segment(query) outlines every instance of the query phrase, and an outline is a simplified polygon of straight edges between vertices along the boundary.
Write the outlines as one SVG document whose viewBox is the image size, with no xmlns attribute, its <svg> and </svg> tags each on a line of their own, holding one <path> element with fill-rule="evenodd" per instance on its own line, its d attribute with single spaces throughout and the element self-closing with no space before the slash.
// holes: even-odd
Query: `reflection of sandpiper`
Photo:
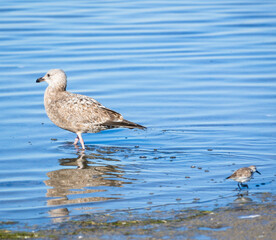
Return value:
<svg viewBox="0 0 276 240">
<path fill-rule="evenodd" d="M 46 90 L 44 96 L 44 103 L 47 114 L 51 121 L 59 127 L 77 134 L 77 136 L 74 143 L 75 145 L 80 141 L 82 148 L 85 149 L 84 142 L 82 138 L 82 133 L 95 133 L 104 130 L 114 128 L 136 128 L 145 129 L 144 126 L 125 120 L 122 115 L 105 107 L 94 99 L 83 95 L 71 93 L 66 91 L 67 79 L 65 72 L 60 69 L 54 69 L 49 71 L 48 71 L 46 75 L 36 80 L 38 82 L 46 81 L 49 85 Z"/>
<path fill-rule="evenodd" d="M 231 179 L 238 182 L 238 186 L 240 190 L 241 188 L 242 187 L 247 187 L 248 189 L 248 185 L 243 183 L 250 181 L 253 176 L 254 172 L 258 172 L 256 173 L 261 174 L 256 168 L 256 167 L 252 165 L 252 166 L 241 168 L 237 170 L 230 176 L 225 179 Z"/>
</svg>

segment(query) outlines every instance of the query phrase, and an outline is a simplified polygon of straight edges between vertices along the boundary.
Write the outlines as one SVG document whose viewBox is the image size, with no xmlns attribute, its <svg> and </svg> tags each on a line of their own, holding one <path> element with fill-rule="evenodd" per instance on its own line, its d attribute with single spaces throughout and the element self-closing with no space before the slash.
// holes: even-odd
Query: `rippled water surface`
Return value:
<svg viewBox="0 0 276 240">
<path fill-rule="evenodd" d="M 33 223 L 53 222 L 57 219 L 99 212 L 166 207 L 174 209 L 198 205 L 230 204 L 236 199 L 238 193 L 236 183 L 223 180 L 235 169 L 254 164 L 263 175 L 257 175 L 249 184 L 248 197 L 254 200 L 258 194 L 275 193 L 276 121 L 276 2 L 251 0 L 201 1 L 150 1 L 43 1 L 3 1 L 0 8 L 0 129 L 1 133 L 0 180 L 0 220 Z M 106 106 L 123 114 L 126 119 L 148 126 L 147 130 L 114 129 L 95 134 L 84 134 L 87 150 L 83 153 L 72 145 L 75 135 L 57 127 L 49 120 L 44 110 L 43 97 L 46 84 L 36 84 L 35 80 L 53 68 L 61 68 L 66 71 L 68 78 L 68 90 L 93 97 Z"/>
</svg>

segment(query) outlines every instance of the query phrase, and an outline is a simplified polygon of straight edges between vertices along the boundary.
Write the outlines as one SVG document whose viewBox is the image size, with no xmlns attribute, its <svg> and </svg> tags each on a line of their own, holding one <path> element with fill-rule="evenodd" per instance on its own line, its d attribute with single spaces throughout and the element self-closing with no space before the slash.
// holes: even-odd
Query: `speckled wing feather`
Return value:
<svg viewBox="0 0 276 240">
<path fill-rule="evenodd" d="M 227 179 L 231 179 L 240 178 L 244 177 L 247 178 L 251 177 L 251 170 L 248 168 L 241 168 L 237 170 L 232 174 L 232 175 L 226 178 Z"/>
<path fill-rule="evenodd" d="M 104 106 L 92 98 L 83 95 L 71 93 L 65 91 L 59 94 L 61 95 L 57 97 L 52 101 L 51 105 L 47 106 L 46 110 L 49 117 L 54 123 L 60 127 L 73 132 L 97 132 L 105 129 L 110 127 L 105 127 L 105 123 L 116 122 L 122 122 L 123 120 L 122 115 L 114 111 L 104 107 Z"/>
</svg>

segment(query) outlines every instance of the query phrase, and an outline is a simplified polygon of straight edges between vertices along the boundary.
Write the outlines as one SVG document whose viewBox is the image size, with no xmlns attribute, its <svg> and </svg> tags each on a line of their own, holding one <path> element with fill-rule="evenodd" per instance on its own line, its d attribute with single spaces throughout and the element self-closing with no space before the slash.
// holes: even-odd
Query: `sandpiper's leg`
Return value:
<svg viewBox="0 0 276 240">
<path fill-rule="evenodd" d="M 249 188 L 247 184 L 242 184 L 242 186 L 247 188 L 248 189 Z"/>
<path fill-rule="evenodd" d="M 83 139 L 81 135 L 81 133 L 77 133 L 79 139 L 83 150 L 84 148 L 85 150 L 85 147 Z"/>
<path fill-rule="evenodd" d="M 238 187 L 241 191 L 240 183 L 238 181 Z"/>
<path fill-rule="evenodd" d="M 78 135 L 75 139 L 74 143 L 72 144 L 76 145 L 78 143 L 79 139 Z"/>
</svg>

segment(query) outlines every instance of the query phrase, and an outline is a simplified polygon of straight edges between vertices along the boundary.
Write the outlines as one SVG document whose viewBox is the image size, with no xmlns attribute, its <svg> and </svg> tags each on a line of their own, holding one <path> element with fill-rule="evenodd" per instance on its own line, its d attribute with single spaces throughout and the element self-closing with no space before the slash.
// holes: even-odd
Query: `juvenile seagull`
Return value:
<svg viewBox="0 0 276 240">
<path fill-rule="evenodd" d="M 47 115 L 54 124 L 63 129 L 76 133 L 77 136 L 74 142 L 75 146 L 80 141 L 82 148 L 85 149 L 82 133 L 96 133 L 103 130 L 122 127 L 131 129 L 134 128 L 145 129 L 144 126 L 125 120 L 122 115 L 105 107 L 94 99 L 83 95 L 72 93 L 66 91 L 67 83 L 67 77 L 64 71 L 60 69 L 53 69 L 48 71 L 45 76 L 37 79 L 37 83 L 45 81 L 49 84 L 45 91 L 44 98 L 44 104 Z"/>
<path fill-rule="evenodd" d="M 261 174 L 256 168 L 256 166 L 252 166 L 254 165 L 248 167 L 244 167 L 237 170 L 230 176 L 225 179 L 231 179 L 238 182 L 238 186 L 240 190 L 242 186 L 243 188 L 244 186 L 248 188 L 248 185 L 243 183 L 250 181 L 253 176 L 254 173 L 256 172 L 261 175 Z"/>
</svg>

